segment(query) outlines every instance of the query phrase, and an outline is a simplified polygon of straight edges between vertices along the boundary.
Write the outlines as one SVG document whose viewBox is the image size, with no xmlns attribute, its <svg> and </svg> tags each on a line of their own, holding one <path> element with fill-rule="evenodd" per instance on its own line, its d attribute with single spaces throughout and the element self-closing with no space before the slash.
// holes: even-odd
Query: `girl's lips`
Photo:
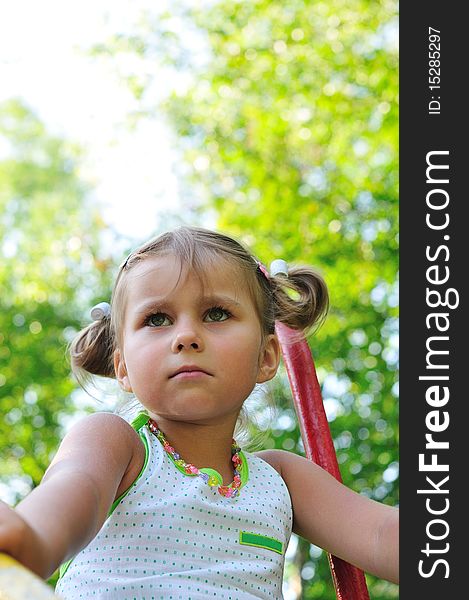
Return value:
<svg viewBox="0 0 469 600">
<path fill-rule="evenodd" d="M 182 371 L 178 373 L 177 373 L 170 378 L 174 379 L 196 379 L 205 377 L 209 376 L 206 372 L 199 370 L 193 370 L 191 371 Z"/>
<path fill-rule="evenodd" d="M 190 377 L 188 378 L 194 377 L 194 378 L 202 376 L 207 376 L 211 375 L 199 367 L 194 365 L 187 365 L 181 367 L 174 372 L 169 378 L 182 377 Z"/>
</svg>

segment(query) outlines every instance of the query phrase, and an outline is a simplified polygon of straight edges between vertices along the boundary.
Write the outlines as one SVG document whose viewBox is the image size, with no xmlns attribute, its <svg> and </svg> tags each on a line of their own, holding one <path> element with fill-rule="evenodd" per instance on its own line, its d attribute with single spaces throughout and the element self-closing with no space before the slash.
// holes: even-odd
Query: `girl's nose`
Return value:
<svg viewBox="0 0 469 600">
<path fill-rule="evenodd" d="M 204 349 L 203 341 L 201 337 L 194 328 L 187 328 L 178 331 L 174 337 L 171 348 L 172 352 L 177 353 L 183 350 L 191 349 L 200 352 Z"/>
</svg>

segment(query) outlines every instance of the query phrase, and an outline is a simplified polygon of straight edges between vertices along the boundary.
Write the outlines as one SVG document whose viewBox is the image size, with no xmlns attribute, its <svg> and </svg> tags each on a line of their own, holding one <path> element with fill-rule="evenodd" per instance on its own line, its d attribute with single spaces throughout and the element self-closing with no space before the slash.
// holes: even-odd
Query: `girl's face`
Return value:
<svg viewBox="0 0 469 600">
<path fill-rule="evenodd" d="M 124 318 L 123 347 L 115 352 L 115 367 L 117 378 L 122 388 L 134 394 L 153 416 L 167 419 L 193 422 L 216 423 L 229 417 L 236 418 L 243 403 L 255 385 L 271 379 L 277 370 L 279 359 L 279 347 L 276 336 L 270 335 L 262 341 L 261 327 L 251 298 L 236 269 L 224 261 L 210 267 L 205 288 L 193 273 L 183 274 L 179 282 L 180 261 L 171 254 L 158 257 L 148 257 L 129 272 L 127 284 L 127 303 Z"/>
</svg>

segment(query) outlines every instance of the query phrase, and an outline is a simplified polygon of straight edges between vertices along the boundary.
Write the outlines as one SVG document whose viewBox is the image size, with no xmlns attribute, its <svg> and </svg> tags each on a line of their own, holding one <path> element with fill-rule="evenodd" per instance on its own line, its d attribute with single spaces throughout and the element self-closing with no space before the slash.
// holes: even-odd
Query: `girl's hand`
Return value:
<svg viewBox="0 0 469 600">
<path fill-rule="evenodd" d="M 0 500 L 0 551 L 10 555 L 32 571 L 39 572 L 47 555 L 47 549 L 31 526 L 12 508 Z"/>
</svg>

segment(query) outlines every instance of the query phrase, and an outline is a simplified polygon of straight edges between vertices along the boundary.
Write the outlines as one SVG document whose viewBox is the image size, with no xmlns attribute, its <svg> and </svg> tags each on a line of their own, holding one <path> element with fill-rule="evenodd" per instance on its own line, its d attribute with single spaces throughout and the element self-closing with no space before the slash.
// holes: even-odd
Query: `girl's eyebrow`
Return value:
<svg viewBox="0 0 469 600">
<path fill-rule="evenodd" d="M 220 305 L 228 307 L 238 308 L 242 305 L 233 298 L 228 296 L 215 294 L 217 295 L 201 296 L 196 301 L 199 306 L 214 305 Z M 171 309 L 171 303 L 164 297 L 155 297 L 138 306 L 135 311 L 136 314 L 144 314 L 151 310 L 157 309 L 159 311 Z"/>
<path fill-rule="evenodd" d="M 214 294 L 216 295 L 204 296 L 200 298 L 199 303 L 205 305 L 209 304 L 216 305 L 222 305 L 236 307 L 241 307 L 241 303 L 237 301 L 233 298 L 228 296 L 220 295 Z"/>
</svg>

